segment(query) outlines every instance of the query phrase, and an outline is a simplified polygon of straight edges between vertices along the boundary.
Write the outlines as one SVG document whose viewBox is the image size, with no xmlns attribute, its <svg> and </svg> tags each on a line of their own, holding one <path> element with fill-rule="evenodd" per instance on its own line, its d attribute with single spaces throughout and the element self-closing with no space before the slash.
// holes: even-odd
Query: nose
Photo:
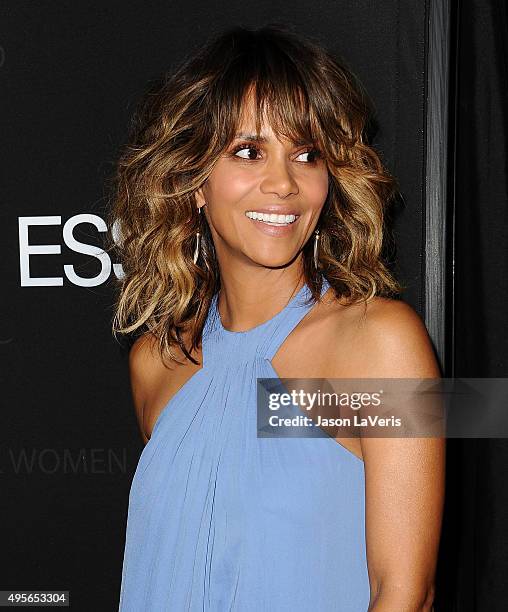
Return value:
<svg viewBox="0 0 508 612">
<path fill-rule="evenodd" d="M 260 187 L 263 193 L 275 194 L 281 198 L 285 198 L 291 194 L 298 194 L 299 190 L 298 185 L 288 166 L 285 155 L 276 158 L 272 157 L 267 163 Z"/>
</svg>

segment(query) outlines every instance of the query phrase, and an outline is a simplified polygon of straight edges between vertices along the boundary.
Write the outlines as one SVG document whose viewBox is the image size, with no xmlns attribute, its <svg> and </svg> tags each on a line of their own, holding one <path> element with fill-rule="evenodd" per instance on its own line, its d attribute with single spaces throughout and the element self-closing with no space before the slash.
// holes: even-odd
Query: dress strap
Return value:
<svg viewBox="0 0 508 612">
<path fill-rule="evenodd" d="M 264 339 L 262 353 L 265 358 L 271 361 L 288 336 L 296 327 L 299 323 L 316 304 L 312 300 L 312 295 L 308 286 L 304 285 L 297 295 L 283 310 L 275 325 L 271 326 L 267 332 Z M 326 278 L 322 277 L 322 285 L 320 295 L 322 298 L 330 286 Z"/>
</svg>

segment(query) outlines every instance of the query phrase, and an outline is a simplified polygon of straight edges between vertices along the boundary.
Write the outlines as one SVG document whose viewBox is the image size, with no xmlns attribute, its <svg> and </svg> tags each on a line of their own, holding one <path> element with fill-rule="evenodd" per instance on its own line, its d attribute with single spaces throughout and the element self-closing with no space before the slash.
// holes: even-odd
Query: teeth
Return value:
<svg viewBox="0 0 508 612">
<path fill-rule="evenodd" d="M 285 224 L 289 224 L 295 221 L 297 217 L 296 215 L 286 215 L 271 213 L 272 214 L 265 213 L 261 213 L 253 211 L 246 211 L 246 216 L 254 220 L 256 220 L 270 223 Z"/>
</svg>

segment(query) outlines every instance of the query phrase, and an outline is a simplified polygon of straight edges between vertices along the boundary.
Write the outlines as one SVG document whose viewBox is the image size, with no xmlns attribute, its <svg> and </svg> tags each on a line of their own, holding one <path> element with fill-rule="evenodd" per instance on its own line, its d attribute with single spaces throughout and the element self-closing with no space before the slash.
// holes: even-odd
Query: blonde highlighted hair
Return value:
<svg viewBox="0 0 508 612">
<path fill-rule="evenodd" d="M 321 273 L 327 278 L 337 297 L 348 303 L 367 302 L 377 295 L 396 296 L 402 289 L 383 261 L 383 249 L 386 244 L 386 211 L 396 191 L 396 179 L 386 171 L 376 151 L 366 141 L 366 129 L 372 114 L 372 104 L 356 77 L 341 61 L 317 43 L 281 25 L 273 24 L 254 30 L 236 26 L 215 37 L 146 92 L 133 116 L 130 132 L 112 177 L 108 225 L 116 229 L 115 243 L 110 233 L 108 246 L 123 266 L 124 276 L 119 283 L 112 325 L 113 333 L 135 337 L 149 331 L 156 340 L 162 360 L 177 360 L 176 345 L 195 364 L 190 352 L 198 348 L 211 299 L 220 286 L 220 273 L 211 234 L 204 215 L 197 214 L 195 194 L 211 173 L 216 160 L 233 143 L 246 97 L 252 91 L 258 111 L 256 125 L 258 136 L 264 118 L 277 135 L 299 142 L 312 143 L 319 149 L 329 171 L 329 191 L 318 222 L 320 231 L 319 272 L 313 268 L 313 239 L 302 249 L 304 276 L 315 300 L 319 297 Z M 200 257 L 195 265 L 193 258 L 196 231 L 202 234 Z M 189 333 L 187 344 L 183 340 L 183 332 Z"/>
</svg>

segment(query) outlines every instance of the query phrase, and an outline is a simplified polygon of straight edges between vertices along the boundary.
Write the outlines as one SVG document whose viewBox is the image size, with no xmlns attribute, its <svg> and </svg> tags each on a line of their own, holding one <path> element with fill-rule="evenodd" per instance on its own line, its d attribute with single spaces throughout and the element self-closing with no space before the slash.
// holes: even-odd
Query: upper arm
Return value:
<svg viewBox="0 0 508 612">
<path fill-rule="evenodd" d="M 145 409 L 148 393 L 155 370 L 153 366 L 154 358 L 154 341 L 152 335 L 146 334 L 136 340 L 130 350 L 129 355 L 129 372 L 132 396 L 138 423 L 144 444 L 148 443 L 148 438 L 145 432 L 144 417 Z"/>
<path fill-rule="evenodd" d="M 393 590 L 418 599 L 432 595 L 440 535 L 444 492 L 445 442 L 444 438 L 362 437 L 361 443 L 365 469 L 366 489 L 366 538 L 369 576 L 373 593 Z M 369 342 L 369 349 L 365 353 L 370 378 L 440 378 L 440 373 L 426 328 L 419 316 L 409 305 L 395 300 L 382 303 L 366 320 L 365 329 Z"/>
</svg>

